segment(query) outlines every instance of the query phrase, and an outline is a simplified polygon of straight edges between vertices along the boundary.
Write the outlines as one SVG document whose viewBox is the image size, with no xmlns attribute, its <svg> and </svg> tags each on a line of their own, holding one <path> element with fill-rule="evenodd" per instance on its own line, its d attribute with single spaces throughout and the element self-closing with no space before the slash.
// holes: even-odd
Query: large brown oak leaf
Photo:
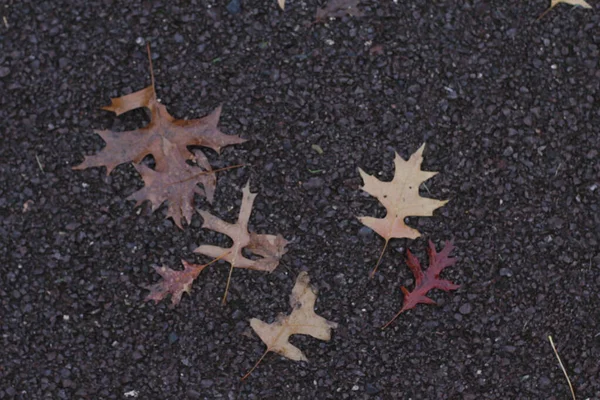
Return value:
<svg viewBox="0 0 600 400">
<path fill-rule="evenodd" d="M 165 107 L 157 100 L 153 76 L 152 85 L 131 94 L 111 99 L 111 105 L 102 108 L 118 115 L 139 108 L 147 108 L 150 112 L 150 123 L 142 128 L 124 132 L 117 132 L 109 130 L 95 131 L 106 142 L 106 146 L 95 155 L 86 156 L 83 162 L 73 168 L 77 170 L 105 166 L 108 174 L 117 166 L 124 163 L 132 162 L 144 181 L 145 187 L 131 195 L 128 199 L 136 200 L 138 205 L 147 200 L 151 202 L 153 212 L 164 202 L 168 203 L 167 217 L 172 217 L 176 225 L 181 228 L 183 221 L 190 222 L 194 211 L 193 202 L 195 193 L 204 196 L 212 203 L 216 182 L 215 171 L 211 167 L 205 155 L 198 149 L 190 149 L 191 146 L 200 146 L 212 149 L 218 153 L 225 146 L 246 142 L 241 137 L 223 134 L 217 126 L 221 112 L 221 106 L 203 118 L 191 120 L 179 120 L 170 115 Z M 150 154 L 155 160 L 155 169 L 139 163 Z"/>
</svg>

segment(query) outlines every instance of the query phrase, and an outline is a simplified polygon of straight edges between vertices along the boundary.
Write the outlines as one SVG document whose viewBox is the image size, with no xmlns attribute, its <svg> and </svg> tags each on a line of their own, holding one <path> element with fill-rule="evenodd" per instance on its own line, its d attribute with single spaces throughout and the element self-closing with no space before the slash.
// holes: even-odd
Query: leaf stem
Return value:
<svg viewBox="0 0 600 400">
<path fill-rule="evenodd" d="M 179 181 L 175 182 L 169 185 L 173 185 L 183 183 L 194 179 L 199 176 L 212 174 L 214 173 L 223 171 L 236 168 L 244 167 L 247 165 L 245 164 L 240 164 L 236 165 L 225 167 L 219 169 L 207 171 L 203 171 L 197 174 L 192 175 L 192 176 Z"/>
<path fill-rule="evenodd" d="M 399 315 L 405 311 L 403 307 L 392 319 L 383 326 L 380 328 L 383 330 L 387 328 Z"/>
<path fill-rule="evenodd" d="M 155 90 L 155 81 L 154 76 L 152 59 L 151 58 L 150 44 L 148 41 L 147 46 L 147 51 L 149 63 L 150 72 L 151 76 L 151 83 L 154 93 L 156 93 Z"/>
<path fill-rule="evenodd" d="M 378 266 L 379 266 L 385 251 L 388 245 L 390 239 L 388 238 L 386 238 L 384 247 L 383 248 L 380 255 L 376 265 L 373 270 L 370 274 L 370 279 L 373 279 L 376 272 L 377 272 Z"/>
<path fill-rule="evenodd" d="M 228 251 L 223 253 L 206 264 L 202 267 L 206 267 L 217 261 L 222 259 L 223 258 L 227 255 L 231 253 L 231 251 Z"/>
<path fill-rule="evenodd" d="M 554 6 L 552 6 L 550 7 L 543 12 L 537 19 L 537 21 L 541 20 L 544 16 L 554 8 Z"/>
<path fill-rule="evenodd" d="M 228 277 L 224 294 L 222 300 L 222 305 L 225 305 L 226 303 L 227 296 L 230 283 L 234 266 L 233 262 L 232 261 Z"/>
<path fill-rule="evenodd" d="M 267 349 L 260 358 L 255 364 L 241 379 L 241 381 L 243 381 L 254 371 L 270 350 L 268 347 Z"/>
</svg>

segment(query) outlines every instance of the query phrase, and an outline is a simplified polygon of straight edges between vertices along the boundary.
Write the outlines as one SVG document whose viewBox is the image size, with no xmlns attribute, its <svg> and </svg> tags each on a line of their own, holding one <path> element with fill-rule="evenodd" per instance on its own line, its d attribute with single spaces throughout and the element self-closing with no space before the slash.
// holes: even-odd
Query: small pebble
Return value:
<svg viewBox="0 0 600 400">
<path fill-rule="evenodd" d="M 373 385 L 369 383 L 367 383 L 365 387 L 365 389 L 366 393 L 371 395 L 376 394 L 380 392 L 380 389 Z"/>
<path fill-rule="evenodd" d="M 359 229 L 358 234 L 359 238 L 360 238 L 364 241 L 370 240 L 373 236 L 373 230 L 366 226 L 364 226 Z"/>
<path fill-rule="evenodd" d="M 469 303 L 465 303 L 459 308 L 459 312 L 464 315 L 467 315 L 471 313 L 472 309 L 472 305 Z"/>
<path fill-rule="evenodd" d="M 204 388 L 209 388 L 213 386 L 214 384 L 213 380 L 207 379 L 203 379 L 200 383 L 200 385 Z"/>
<path fill-rule="evenodd" d="M 241 11 L 241 1 L 239 0 L 231 0 L 228 4 L 226 8 L 227 8 L 228 12 L 234 15 L 240 13 Z"/>
<path fill-rule="evenodd" d="M 74 386 L 74 382 L 72 380 L 68 379 L 63 379 L 62 382 L 62 386 L 65 388 L 69 388 Z"/>
<path fill-rule="evenodd" d="M 311 178 L 303 184 L 303 187 L 308 190 L 313 190 L 321 188 L 324 184 L 324 182 L 322 178 L 316 177 L 312 177 L 314 178 Z"/>
<path fill-rule="evenodd" d="M 337 286 L 342 286 L 346 285 L 346 279 L 344 274 L 342 273 L 337 273 L 334 278 L 334 282 L 336 285 Z"/>
<path fill-rule="evenodd" d="M 193 399 L 199 399 L 203 396 L 200 393 L 195 390 L 191 389 L 189 389 L 186 394 L 187 394 L 188 398 Z"/>
</svg>

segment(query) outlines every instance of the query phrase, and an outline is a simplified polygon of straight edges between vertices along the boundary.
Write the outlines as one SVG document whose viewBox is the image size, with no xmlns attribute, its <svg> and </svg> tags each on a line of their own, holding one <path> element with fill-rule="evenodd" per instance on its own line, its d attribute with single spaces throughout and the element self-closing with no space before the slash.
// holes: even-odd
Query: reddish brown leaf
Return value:
<svg viewBox="0 0 600 400">
<path fill-rule="evenodd" d="M 160 274 L 163 279 L 159 282 L 155 284 L 145 286 L 150 292 L 145 300 L 147 301 L 154 300 L 156 304 L 167 296 L 171 294 L 171 307 L 175 306 L 179 303 L 184 292 L 190 293 L 193 282 L 204 268 L 210 264 L 201 265 L 188 263 L 186 260 L 181 260 L 185 270 L 179 271 L 163 266 L 161 267 L 154 267 L 155 271 Z"/>
<path fill-rule="evenodd" d="M 242 143 L 246 141 L 237 136 L 223 134 L 217 127 L 221 111 L 221 106 L 205 117 L 193 120 L 179 120 L 170 115 L 165 106 L 158 102 L 153 81 L 152 85 L 135 93 L 111 99 L 111 105 L 102 108 L 118 115 L 142 107 L 147 108 L 151 115 L 150 123 L 145 127 L 128 132 L 96 131 L 107 144 L 98 154 L 86 157 L 81 164 L 73 168 L 79 170 L 88 168 L 105 166 L 108 174 L 117 166 L 123 163 L 132 162 L 142 177 L 146 186 L 129 197 L 139 204 L 147 200 L 152 203 L 152 209 L 156 210 L 164 201 L 168 203 L 168 217 L 172 217 L 176 225 L 182 229 L 182 221 L 190 221 L 194 210 L 193 201 L 195 194 L 205 195 L 208 201 L 212 202 L 216 182 L 216 178 L 204 154 L 199 150 L 190 151 L 189 146 L 201 146 L 210 148 L 218 152 L 225 146 Z M 156 167 L 152 169 L 140 163 L 148 154 L 154 157 Z M 198 184 L 202 185 L 205 190 L 199 189 Z"/>
<path fill-rule="evenodd" d="M 436 252 L 435 246 L 432 241 L 429 241 L 428 255 L 429 257 L 429 267 L 425 273 L 423 273 L 419 260 L 407 249 L 407 263 L 415 278 L 415 287 L 411 293 L 405 287 L 401 287 L 404 297 L 403 305 L 400 311 L 387 323 L 382 327 L 384 328 L 391 324 L 401 313 L 413 308 L 418 304 L 436 304 L 435 301 L 426 296 L 431 289 L 440 289 L 446 291 L 455 290 L 461 287 L 447 280 L 439 279 L 439 276 L 444 269 L 455 264 L 456 259 L 448 257 L 454 247 L 452 241 L 446 241 L 445 246 L 440 253 Z"/>
<path fill-rule="evenodd" d="M 358 4 L 359 0 L 330 0 L 327 4 L 325 8 L 317 8 L 316 15 L 316 21 L 322 21 L 328 18 L 333 18 L 342 17 L 346 15 L 358 17 L 364 16 L 364 12 L 358 8 Z"/>
<path fill-rule="evenodd" d="M 155 270 L 163 279 L 156 284 L 144 286 L 150 292 L 144 301 L 154 300 L 156 304 L 167 296 L 171 294 L 171 307 L 176 306 L 180 301 L 184 292 L 190 294 L 193 281 L 196 279 L 202 270 L 211 264 L 224 257 L 228 253 L 224 253 L 219 256 L 208 263 L 203 265 L 190 263 L 182 259 L 184 270 L 174 270 L 165 266 L 159 267 L 154 267 Z"/>
<path fill-rule="evenodd" d="M 205 197 L 212 204 L 216 182 L 216 177 L 209 164 L 207 170 L 185 163 L 178 151 L 171 149 L 166 154 L 169 160 L 163 172 L 159 172 L 150 168 L 143 164 L 133 165 L 143 178 L 145 186 L 131 195 L 126 200 L 136 200 L 136 206 L 141 204 L 145 201 L 150 201 L 153 212 L 164 202 L 168 200 L 167 218 L 172 217 L 176 224 L 181 228 L 180 220 L 190 221 L 194 212 L 193 201 L 194 193 Z M 201 157 L 206 158 L 200 151 L 195 150 Z M 204 190 L 198 186 L 199 183 L 203 185 Z"/>
</svg>

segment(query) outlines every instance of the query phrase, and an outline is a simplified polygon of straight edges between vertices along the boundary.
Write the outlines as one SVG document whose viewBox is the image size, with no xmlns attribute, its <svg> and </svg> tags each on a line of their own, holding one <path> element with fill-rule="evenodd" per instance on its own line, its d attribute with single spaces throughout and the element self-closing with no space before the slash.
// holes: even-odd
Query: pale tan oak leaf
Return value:
<svg viewBox="0 0 600 400">
<path fill-rule="evenodd" d="M 405 238 L 414 239 L 420 236 L 419 231 L 406 225 L 405 218 L 411 216 L 432 216 L 434 210 L 445 205 L 449 200 L 438 200 L 419 196 L 419 188 L 422 183 L 436 175 L 438 172 L 422 171 L 421 167 L 425 142 L 408 160 L 404 160 L 397 152 L 395 156 L 395 174 L 393 180 L 389 182 L 383 182 L 359 168 L 359 172 L 364 182 L 362 189 L 379 200 L 388 212 L 384 218 L 364 217 L 359 217 L 360 222 L 374 231 L 386 241 L 378 261 L 370 276 L 374 275 L 390 240 L 394 238 Z"/>
<path fill-rule="evenodd" d="M 291 314 L 287 315 L 280 314 L 274 323 L 268 324 L 256 318 L 250 319 L 250 324 L 253 329 L 267 346 L 266 351 L 254 366 L 242 379 L 246 379 L 264 358 L 268 352 L 274 352 L 294 361 L 309 361 L 302 351 L 289 342 L 289 337 L 296 334 L 309 335 L 320 340 L 327 341 L 331 340 L 331 330 L 338 327 L 337 323 L 329 321 L 315 313 L 314 309 L 318 291 L 310 283 L 310 279 L 307 272 L 303 271 L 298 276 L 290 298 L 290 305 L 293 310 Z"/>
<path fill-rule="evenodd" d="M 241 268 L 271 272 L 278 266 L 281 258 L 286 252 L 286 246 L 288 242 L 282 235 L 259 234 L 248 231 L 248 221 L 250 217 L 254 200 L 257 194 L 250 192 L 249 181 L 242 190 L 243 196 L 238 219 L 235 224 L 226 222 L 205 211 L 199 212 L 204 221 L 202 227 L 227 235 L 232 239 L 233 245 L 229 248 L 224 248 L 212 245 L 201 245 L 193 251 L 215 259 L 226 252 L 222 259 L 230 263 L 230 271 L 222 303 L 225 303 L 233 268 Z M 243 253 L 244 248 L 260 257 L 256 259 L 247 258 Z"/>
<path fill-rule="evenodd" d="M 587 9 L 592 9 L 592 6 L 584 0 L 551 0 L 551 4 L 550 7 L 539 16 L 538 19 L 539 20 L 542 18 L 557 5 L 562 3 L 574 6 L 580 6 Z"/>
</svg>

